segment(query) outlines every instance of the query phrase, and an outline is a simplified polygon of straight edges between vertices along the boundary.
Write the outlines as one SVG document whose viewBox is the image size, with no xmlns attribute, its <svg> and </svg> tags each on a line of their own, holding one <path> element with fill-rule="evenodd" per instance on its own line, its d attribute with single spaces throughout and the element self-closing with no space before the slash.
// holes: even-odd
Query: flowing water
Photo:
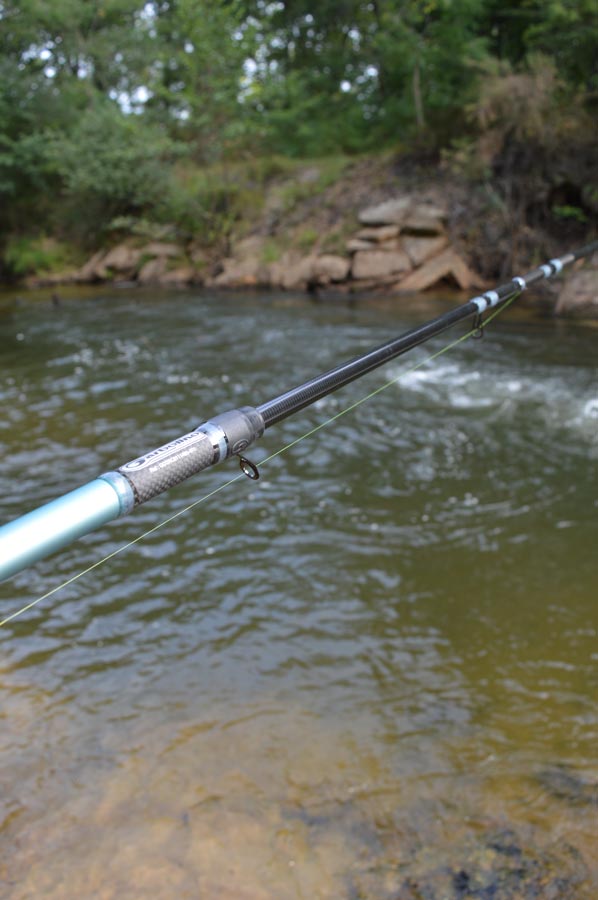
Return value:
<svg viewBox="0 0 598 900">
<path fill-rule="evenodd" d="M 491 325 L 483 341 L 469 341 L 426 363 L 450 338 L 439 338 L 271 429 L 249 456 L 257 462 L 402 371 L 399 382 L 265 465 L 258 483 L 243 478 L 0 629 L 0 895 L 8 900 L 35 898 L 373 898 L 408 900 L 596 898 L 598 891 L 598 330 L 546 320 L 512 310 Z M 261 402 L 445 308 L 441 300 L 410 309 L 398 302 L 316 303 L 301 298 L 111 291 L 68 299 L 56 307 L 43 296 L 0 305 L 0 498 L 5 521 L 194 427 L 218 411 Z M 0 615 L 7 615 L 237 474 L 232 461 L 201 475 L 0 586 Z"/>
</svg>

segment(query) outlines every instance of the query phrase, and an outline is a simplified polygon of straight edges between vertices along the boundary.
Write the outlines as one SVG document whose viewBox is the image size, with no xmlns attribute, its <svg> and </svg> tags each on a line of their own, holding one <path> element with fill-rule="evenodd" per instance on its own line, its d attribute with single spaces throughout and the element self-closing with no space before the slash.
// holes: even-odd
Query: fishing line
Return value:
<svg viewBox="0 0 598 900">
<path fill-rule="evenodd" d="M 480 325 L 476 321 L 472 329 L 453 341 L 437 352 L 428 356 L 419 362 L 408 368 L 403 370 L 396 376 L 378 387 L 369 393 L 327 419 L 299 437 L 285 445 L 280 449 L 264 459 L 259 465 L 262 466 L 337 420 L 344 415 L 352 411 L 393 385 L 397 383 L 400 379 L 416 371 L 424 365 L 433 361 L 468 339 L 480 336 Z M 502 311 L 512 304 L 521 293 L 513 296 L 499 308 L 494 311 L 484 322 L 484 328 Z"/>
<path fill-rule="evenodd" d="M 144 453 L 113 470 L 99 474 L 92 480 L 0 526 L 0 581 L 10 578 L 41 559 L 110 522 L 130 514 L 139 506 L 204 470 L 236 455 L 245 475 L 255 480 L 259 478 L 259 468 L 242 454 L 261 437 L 266 430 L 377 368 L 425 343 L 466 320 L 473 319 L 473 328 L 462 338 L 480 336 L 483 325 L 482 318 L 491 310 L 499 310 L 529 287 L 558 274 L 565 267 L 597 251 L 597 240 L 539 266 L 457 306 L 311 378 L 258 405 L 248 405 L 218 413 L 192 430 Z M 340 411 L 343 415 L 355 406 Z"/>
<path fill-rule="evenodd" d="M 124 544 L 31 602 L 0 620 L 0 628 L 12 621 L 39 604 L 98 568 L 125 551 L 144 540 L 159 530 L 227 488 L 244 477 L 244 472 L 240 472 L 214 489 L 168 517 L 140 535 Z M 260 462 L 260 468 L 350 412 L 397 383 L 403 378 L 442 356 L 468 339 L 479 335 L 480 326 L 477 321 L 471 329 L 439 350 L 400 372 L 392 378 L 282 447 Z M 483 323 L 485 328 L 500 313 L 514 302 L 520 294 L 518 292 L 493 311 Z"/>
</svg>

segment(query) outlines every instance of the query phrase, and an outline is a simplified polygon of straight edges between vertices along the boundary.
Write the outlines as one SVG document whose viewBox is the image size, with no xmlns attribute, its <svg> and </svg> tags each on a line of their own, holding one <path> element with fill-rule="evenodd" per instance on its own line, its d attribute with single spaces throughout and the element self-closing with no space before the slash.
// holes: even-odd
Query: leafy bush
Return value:
<svg viewBox="0 0 598 900">
<path fill-rule="evenodd" d="M 498 174 L 513 178 L 519 173 L 527 177 L 529 171 L 536 172 L 545 167 L 558 169 L 558 164 L 551 166 L 550 159 L 559 160 L 565 152 L 585 147 L 593 129 L 592 120 L 584 105 L 585 96 L 563 82 L 552 60 L 540 54 L 531 54 L 521 66 L 514 68 L 508 63 L 490 60 L 477 67 L 478 85 L 476 100 L 467 109 L 470 131 L 455 141 L 451 152 L 445 156 L 457 173 L 477 178 L 488 178 Z"/>
<path fill-rule="evenodd" d="M 63 180 L 65 197 L 69 204 L 72 221 L 83 224 L 84 231 L 91 234 L 99 232 L 116 216 L 137 214 L 164 203 L 174 190 L 173 161 L 182 150 L 157 127 L 141 121 L 136 115 L 124 115 L 115 104 L 102 102 L 91 107 L 82 117 L 71 133 L 64 136 L 53 136 L 51 143 L 51 153 L 56 168 Z"/>
<path fill-rule="evenodd" d="M 22 236 L 9 239 L 4 251 L 3 258 L 4 266 L 8 271 L 17 276 L 23 276 L 33 273 L 61 271 L 74 263 L 72 248 L 68 245 L 47 237 L 26 237 Z"/>
</svg>

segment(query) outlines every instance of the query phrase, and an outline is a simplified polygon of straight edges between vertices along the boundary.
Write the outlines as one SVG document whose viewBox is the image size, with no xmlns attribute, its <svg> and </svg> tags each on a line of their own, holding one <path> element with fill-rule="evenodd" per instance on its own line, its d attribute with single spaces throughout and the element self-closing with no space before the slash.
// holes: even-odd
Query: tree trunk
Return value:
<svg viewBox="0 0 598 900">
<path fill-rule="evenodd" d="M 425 125 L 425 121 L 421 88 L 421 81 L 419 60 L 416 60 L 412 76 L 412 87 L 416 121 L 418 133 L 423 132 Z"/>
</svg>

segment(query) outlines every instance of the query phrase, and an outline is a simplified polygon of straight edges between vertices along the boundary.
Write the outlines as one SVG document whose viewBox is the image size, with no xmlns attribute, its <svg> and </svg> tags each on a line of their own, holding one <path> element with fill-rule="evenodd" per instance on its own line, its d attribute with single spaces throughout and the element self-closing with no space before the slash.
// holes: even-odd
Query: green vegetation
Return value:
<svg viewBox="0 0 598 900">
<path fill-rule="evenodd" d="M 208 244 L 226 243 L 244 209 L 259 208 L 264 185 L 288 176 L 300 159 L 317 159 L 317 178 L 281 188 L 283 208 L 332 184 L 353 155 L 388 150 L 422 160 L 443 161 L 462 177 L 491 180 L 501 199 L 520 195 L 521 214 L 526 216 L 532 190 L 540 191 L 545 215 L 580 223 L 597 217 L 598 7 L 596 0 L 526 0 L 506 3 L 493 0 L 348 0 L 310 4 L 301 0 L 63 0 L 0 0 L 0 257 L 5 275 L 29 270 L 26 253 L 14 249 L 39 244 L 44 234 L 85 247 L 94 245 L 125 224 L 154 233 L 165 230 L 184 238 L 201 233 Z"/>
<path fill-rule="evenodd" d="M 10 237 L 5 244 L 4 255 L 6 263 L 16 275 L 21 276 L 33 273 L 52 273 L 62 271 L 77 261 L 73 254 L 72 246 L 59 242 L 52 238 L 44 237 L 33 238 L 29 237 Z"/>
</svg>

